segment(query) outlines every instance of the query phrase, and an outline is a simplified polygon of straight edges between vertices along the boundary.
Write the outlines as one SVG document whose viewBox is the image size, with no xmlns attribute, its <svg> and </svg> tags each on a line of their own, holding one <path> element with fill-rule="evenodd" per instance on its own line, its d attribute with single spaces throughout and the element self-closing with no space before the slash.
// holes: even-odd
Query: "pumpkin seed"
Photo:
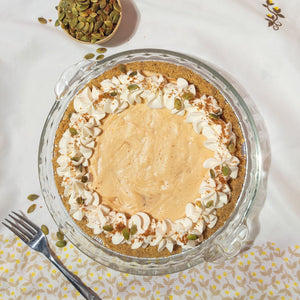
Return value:
<svg viewBox="0 0 300 300">
<path fill-rule="evenodd" d="M 58 27 L 60 25 L 60 21 L 57 19 L 55 22 L 55 27 Z"/>
<path fill-rule="evenodd" d="M 94 27 L 94 23 L 90 23 L 88 32 L 91 33 L 93 32 Z"/>
<path fill-rule="evenodd" d="M 83 28 L 82 27 L 82 31 L 85 33 L 88 32 L 89 28 L 89 24 L 90 23 L 86 22 Z"/>
<path fill-rule="evenodd" d="M 89 15 L 91 18 L 96 18 L 97 17 L 97 13 L 94 12 Z"/>
<path fill-rule="evenodd" d="M 49 231 L 47 226 L 45 225 L 41 225 L 41 231 L 46 235 L 48 235 Z"/>
<path fill-rule="evenodd" d="M 107 49 L 103 47 L 99 47 L 101 48 L 96 49 L 96 52 L 101 54 L 106 52 L 107 50 Z"/>
<path fill-rule="evenodd" d="M 60 14 L 59 12 L 58 19 L 60 21 L 62 21 L 64 19 L 65 15 L 64 11 L 63 13 L 62 11 Z"/>
<path fill-rule="evenodd" d="M 111 34 L 112 30 L 112 28 L 107 28 L 105 31 L 105 35 L 107 36 Z"/>
<path fill-rule="evenodd" d="M 87 10 L 89 8 L 89 4 L 77 4 L 77 6 L 76 7 L 79 12 L 81 12 Z"/>
<path fill-rule="evenodd" d="M 122 73 L 126 73 L 126 66 L 124 64 L 120 64 L 118 68 L 119 68 L 119 69 Z"/>
<path fill-rule="evenodd" d="M 118 3 L 114 3 L 113 6 L 114 10 L 118 11 L 119 13 L 121 10 L 121 8 Z"/>
<path fill-rule="evenodd" d="M 222 167 L 222 172 L 224 176 L 227 176 L 229 173 L 229 167 L 226 165 Z"/>
<path fill-rule="evenodd" d="M 79 16 L 78 19 L 79 22 L 81 22 L 85 23 L 86 21 L 86 17 L 82 16 Z M 84 23 L 83 25 L 79 25 L 83 27 L 81 29 L 84 27 Z"/>
<path fill-rule="evenodd" d="M 130 231 L 130 235 L 134 235 L 137 231 L 137 227 L 135 224 L 131 226 Z"/>
<path fill-rule="evenodd" d="M 209 113 L 209 117 L 212 119 L 216 120 L 219 119 L 219 116 L 213 113 Z"/>
<path fill-rule="evenodd" d="M 107 29 L 108 28 L 112 28 L 113 27 L 113 23 L 109 20 L 105 20 L 104 23 Z"/>
<path fill-rule="evenodd" d="M 86 59 L 90 59 L 94 58 L 95 55 L 93 53 L 89 53 L 85 55 L 84 58 Z"/>
<path fill-rule="evenodd" d="M 116 13 L 112 15 L 111 18 L 113 24 L 117 24 L 119 20 L 120 16 L 120 14 L 118 13 Z"/>
<path fill-rule="evenodd" d="M 227 148 L 228 148 L 228 149 L 230 153 L 234 153 L 236 149 L 235 145 L 232 143 L 230 143 Z"/>
<path fill-rule="evenodd" d="M 101 54 L 97 56 L 96 59 L 97 60 L 101 60 L 105 57 L 103 56 L 105 55 Z"/>
<path fill-rule="evenodd" d="M 78 16 L 78 11 L 74 5 L 71 9 L 73 16 L 77 16 L 76 17 Z"/>
<path fill-rule="evenodd" d="M 45 18 L 41 17 L 38 18 L 39 23 L 43 24 L 47 24 L 47 20 Z"/>
<path fill-rule="evenodd" d="M 199 237 L 195 234 L 189 234 L 188 236 L 187 234 L 187 239 L 190 240 L 195 240 Z"/>
<path fill-rule="evenodd" d="M 88 177 L 86 176 L 82 176 L 81 181 L 81 182 L 86 183 L 88 181 Z"/>
<path fill-rule="evenodd" d="M 80 197 L 76 198 L 76 200 L 77 204 L 82 205 L 84 204 L 84 199 L 81 197 Z"/>
<path fill-rule="evenodd" d="M 74 157 L 72 157 L 71 160 L 77 162 L 79 162 L 80 158 L 81 157 L 76 156 Z"/>
<path fill-rule="evenodd" d="M 106 6 L 107 5 L 106 0 L 100 0 L 99 5 L 100 3 L 100 9 L 104 9 Z"/>
<path fill-rule="evenodd" d="M 108 232 L 113 231 L 113 227 L 110 225 L 104 225 L 103 228 L 105 231 L 110 231 Z"/>
<path fill-rule="evenodd" d="M 212 169 L 210 169 L 210 177 L 213 179 L 216 177 L 215 174 L 214 170 Z"/>
<path fill-rule="evenodd" d="M 138 89 L 139 86 L 136 84 L 131 84 L 127 87 L 128 89 L 128 90 L 132 91 Z"/>
<path fill-rule="evenodd" d="M 111 91 L 110 96 L 115 97 L 117 94 L 117 92 L 112 92 Z"/>
<path fill-rule="evenodd" d="M 39 195 L 35 194 L 29 194 L 27 197 L 28 200 L 33 201 L 37 199 L 38 197 L 39 199 Z"/>
<path fill-rule="evenodd" d="M 36 208 L 36 204 L 32 204 L 27 210 L 27 213 L 32 213 Z"/>
<path fill-rule="evenodd" d="M 71 28 L 75 28 L 75 26 L 76 26 L 78 22 L 78 19 L 79 18 L 75 17 L 71 20 L 70 24 L 69 22 Z"/>
<path fill-rule="evenodd" d="M 213 200 L 211 200 L 209 201 L 205 204 L 206 209 L 207 208 L 209 208 L 213 206 L 214 204 Z"/>
<path fill-rule="evenodd" d="M 128 228 L 124 227 L 126 228 L 123 228 L 122 233 L 125 239 L 128 240 L 130 235 Z"/>
<path fill-rule="evenodd" d="M 92 33 L 91 36 L 96 39 L 99 40 L 103 37 L 103 33 L 102 35 L 99 31 L 98 33 Z"/>
<path fill-rule="evenodd" d="M 62 248 L 66 246 L 67 242 L 64 240 L 61 240 L 57 241 L 55 245 L 60 248 Z"/>
<path fill-rule="evenodd" d="M 129 76 L 132 77 L 136 76 L 137 75 L 137 71 L 134 71 L 130 73 Z"/>
<path fill-rule="evenodd" d="M 76 27 L 77 27 L 78 30 L 80 30 L 84 27 L 84 23 L 82 20 L 81 22 L 79 18 L 81 17 L 78 18 L 79 22 Z"/>
<path fill-rule="evenodd" d="M 72 136 L 79 134 L 78 133 L 76 129 L 71 127 L 70 129 L 69 127 L 69 132 L 70 132 Z"/>
<path fill-rule="evenodd" d="M 175 98 L 174 103 L 174 107 L 175 109 L 180 110 L 182 107 L 182 103 L 179 98 Z"/>
<path fill-rule="evenodd" d="M 196 201 L 196 204 L 199 208 L 203 209 L 203 205 L 202 205 L 201 201 Z"/>
<path fill-rule="evenodd" d="M 64 234 L 60 231 L 59 230 L 56 234 L 56 236 L 58 239 L 58 240 L 62 241 L 64 238 Z"/>
<path fill-rule="evenodd" d="M 182 95 L 182 99 L 185 100 L 190 100 L 194 98 L 194 94 L 190 92 L 186 92 Z"/>
<path fill-rule="evenodd" d="M 90 38 L 86 35 L 84 35 L 79 39 L 84 42 L 89 42 L 90 40 Z"/>
</svg>

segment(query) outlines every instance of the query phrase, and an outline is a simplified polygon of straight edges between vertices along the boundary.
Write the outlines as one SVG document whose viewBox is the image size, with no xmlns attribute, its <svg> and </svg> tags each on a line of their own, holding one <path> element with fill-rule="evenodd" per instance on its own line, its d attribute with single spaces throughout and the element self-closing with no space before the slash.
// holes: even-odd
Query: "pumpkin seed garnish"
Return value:
<svg viewBox="0 0 300 300">
<path fill-rule="evenodd" d="M 111 91 L 110 96 L 115 97 L 117 94 L 117 92 L 112 92 Z"/>
<path fill-rule="evenodd" d="M 103 228 L 105 231 L 110 231 L 108 232 L 113 231 L 113 226 L 109 225 L 104 225 Z"/>
<path fill-rule="evenodd" d="M 182 99 L 185 100 L 190 100 L 194 98 L 194 94 L 190 92 L 186 92 L 182 95 Z"/>
<path fill-rule="evenodd" d="M 188 236 L 187 234 L 187 239 L 190 240 L 195 240 L 199 237 L 195 234 L 189 234 Z"/>
<path fill-rule="evenodd" d="M 96 59 L 97 60 L 101 60 L 105 57 L 103 56 L 105 55 L 101 54 L 97 56 Z"/>
<path fill-rule="evenodd" d="M 130 235 L 134 235 L 137 231 L 137 227 L 135 224 L 131 226 L 130 231 Z"/>
<path fill-rule="evenodd" d="M 48 235 L 49 231 L 47 226 L 45 225 L 41 225 L 41 231 L 46 235 Z"/>
<path fill-rule="evenodd" d="M 77 204 L 82 205 L 84 204 L 84 199 L 81 197 L 80 197 L 76 198 L 76 200 Z"/>
<path fill-rule="evenodd" d="M 234 144 L 232 143 L 230 143 L 227 147 L 229 151 L 231 154 L 235 152 L 236 148 Z"/>
<path fill-rule="evenodd" d="M 55 27 L 61 26 L 60 25 L 60 21 L 57 19 L 55 22 Z"/>
<path fill-rule="evenodd" d="M 136 76 L 137 75 L 137 71 L 134 71 L 130 73 L 129 76 L 132 77 Z"/>
<path fill-rule="evenodd" d="M 27 210 L 27 213 L 32 213 L 36 208 L 36 204 L 32 204 Z"/>
<path fill-rule="evenodd" d="M 124 227 L 126 228 L 123 228 L 122 233 L 125 239 L 128 240 L 130 235 L 128 228 Z"/>
<path fill-rule="evenodd" d="M 37 199 L 38 197 L 39 199 L 39 195 L 35 194 L 29 194 L 27 197 L 28 200 L 33 201 Z"/>
<path fill-rule="evenodd" d="M 45 18 L 41 17 L 38 18 L 39 23 L 43 24 L 47 24 L 47 20 Z"/>
<path fill-rule="evenodd" d="M 66 246 L 67 242 L 64 240 L 61 240 L 57 241 L 55 245 L 60 248 L 62 248 Z"/>
<path fill-rule="evenodd" d="M 224 176 L 227 176 L 229 173 L 229 167 L 226 165 L 222 167 L 222 172 Z"/>
<path fill-rule="evenodd" d="M 213 113 L 209 113 L 209 117 L 212 119 L 216 120 L 219 119 L 219 116 Z"/>
<path fill-rule="evenodd" d="M 88 60 L 94 58 L 95 54 L 91 53 L 89 53 L 85 55 L 84 58 Z"/>
<path fill-rule="evenodd" d="M 213 200 L 211 200 L 209 201 L 205 204 L 206 209 L 207 208 L 209 208 L 213 206 L 214 204 Z"/>
<path fill-rule="evenodd" d="M 182 107 L 182 103 L 179 98 L 175 98 L 174 103 L 174 107 L 175 109 L 180 110 Z"/>
<path fill-rule="evenodd" d="M 122 73 L 126 73 L 126 66 L 124 64 L 120 64 L 118 67 L 119 69 Z"/>
<path fill-rule="evenodd" d="M 81 182 L 86 183 L 88 181 L 88 177 L 86 176 L 82 176 L 81 181 Z"/>
<path fill-rule="evenodd" d="M 74 157 L 72 157 L 71 160 L 77 162 L 80 160 L 80 157 L 76 156 Z"/>
<path fill-rule="evenodd" d="M 59 230 L 56 234 L 56 236 L 58 239 L 58 240 L 62 241 L 64 238 L 64 234 L 60 231 Z"/>
<path fill-rule="evenodd" d="M 76 129 L 71 127 L 70 129 L 69 127 L 69 130 L 72 136 L 79 134 L 78 133 Z"/>
<path fill-rule="evenodd" d="M 216 177 L 215 174 L 214 170 L 212 169 L 210 169 L 210 177 L 213 179 Z"/>
<path fill-rule="evenodd" d="M 127 90 L 131 90 L 130 91 L 138 89 L 139 86 L 136 84 L 130 84 L 127 88 L 129 89 Z"/>
<path fill-rule="evenodd" d="M 101 48 L 96 49 L 96 52 L 101 54 L 106 52 L 107 50 L 107 49 L 103 47 L 99 47 Z"/>
<path fill-rule="evenodd" d="M 203 209 L 203 206 L 201 201 L 196 201 L 196 205 L 200 208 Z"/>
</svg>

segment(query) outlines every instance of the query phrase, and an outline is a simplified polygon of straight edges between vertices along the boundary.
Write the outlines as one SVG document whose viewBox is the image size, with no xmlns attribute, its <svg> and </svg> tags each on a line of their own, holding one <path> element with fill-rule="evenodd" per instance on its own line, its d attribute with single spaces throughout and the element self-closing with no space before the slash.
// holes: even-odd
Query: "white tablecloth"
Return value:
<svg viewBox="0 0 300 300">
<path fill-rule="evenodd" d="M 159 48 L 173 50 L 209 61 L 224 70 L 241 84 L 253 100 L 264 121 L 270 139 L 271 157 L 267 162 L 270 166 L 266 200 L 259 217 L 260 227 L 252 248 L 228 262 L 219 265 L 205 264 L 177 274 L 155 277 L 145 277 L 123 274 L 106 268 L 93 262 L 69 244 L 63 249 L 56 249 L 64 263 L 105 299 L 223 299 L 299 299 L 300 289 L 300 255 L 299 244 L 300 186 L 298 176 L 300 165 L 300 117 L 300 57 L 300 2 L 296 0 L 283 1 L 245 0 L 210 1 L 198 0 L 183 1 L 179 0 L 122 0 L 124 15 L 121 26 L 116 36 L 104 45 L 108 50 L 106 56 L 126 50 L 140 48 Z M 0 104 L 0 220 L 6 217 L 11 210 L 26 210 L 30 203 L 26 198 L 29 193 L 40 193 L 37 164 L 37 156 L 40 134 L 47 115 L 55 100 L 53 88 L 63 70 L 82 59 L 85 54 L 95 52 L 96 46 L 80 44 L 68 38 L 62 30 L 54 26 L 58 1 L 51 0 L 11 1 L 1 1 L 0 18 Z M 72 286 L 40 255 L 30 250 L 1 225 L 0 230 L 0 299 L 81 299 Z M 38 207 L 30 217 L 39 224 L 47 224 L 50 230 L 50 243 L 54 244 L 56 228 L 41 198 L 36 201 Z M 45 25 L 40 24 L 37 18 L 42 16 L 53 21 Z M 274 24 L 268 22 L 273 16 Z"/>
</svg>

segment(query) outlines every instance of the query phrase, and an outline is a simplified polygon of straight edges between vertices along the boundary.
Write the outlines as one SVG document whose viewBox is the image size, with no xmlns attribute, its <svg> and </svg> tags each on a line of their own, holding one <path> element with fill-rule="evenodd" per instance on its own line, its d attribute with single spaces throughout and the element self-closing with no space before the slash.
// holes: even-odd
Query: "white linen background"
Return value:
<svg viewBox="0 0 300 300">
<path fill-rule="evenodd" d="M 285 16 L 281 21 L 283 25 L 278 31 L 268 27 L 265 19 L 266 9 L 262 6 L 263 0 L 238 0 L 216 1 L 192 0 L 187 1 L 177 0 L 123 0 L 124 16 L 121 27 L 114 39 L 102 46 L 109 48 L 105 56 L 126 50 L 141 48 L 160 48 L 176 51 L 206 60 L 223 69 L 240 83 L 252 98 L 264 120 L 269 135 L 272 154 L 266 200 L 260 215 L 261 228 L 255 243 L 274 240 L 279 247 L 299 242 L 300 188 L 298 175 L 300 167 L 300 120 L 299 116 L 300 110 L 300 20 L 298 16 L 300 5 L 299 0 L 275 1 Z M 54 27 L 57 12 L 54 8 L 58 1 L 50 0 L 19 0 L 9 1 L 1 1 L 0 22 L 0 162 L 0 219 L 4 218 L 11 210 L 27 209 L 26 196 L 31 193 L 40 193 L 38 176 L 37 159 L 39 139 L 44 122 L 55 100 L 54 89 L 55 84 L 63 70 L 82 59 L 85 54 L 95 51 L 97 47 L 93 45 L 82 45 L 68 38 L 61 29 Z M 45 224 L 53 224 L 49 213 L 45 209 L 42 215 Z M 36 19 L 41 16 L 53 21 L 45 25 L 40 25 Z M 0 225 L 0 233 L 4 232 L 4 227 Z"/>
</svg>

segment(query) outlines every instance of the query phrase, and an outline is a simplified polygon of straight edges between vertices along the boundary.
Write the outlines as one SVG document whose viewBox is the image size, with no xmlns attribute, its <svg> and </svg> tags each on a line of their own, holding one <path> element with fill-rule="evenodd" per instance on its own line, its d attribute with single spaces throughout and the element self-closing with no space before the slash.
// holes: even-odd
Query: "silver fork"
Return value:
<svg viewBox="0 0 300 300">
<path fill-rule="evenodd" d="M 76 276 L 67 270 L 58 259 L 54 253 L 49 246 L 48 242 L 46 237 L 39 227 L 31 221 L 24 215 L 19 214 L 15 212 L 11 212 L 15 215 L 9 214 L 9 216 L 13 221 L 6 218 L 5 221 L 8 223 L 1 223 L 14 233 L 30 247 L 34 250 L 40 252 L 46 256 L 63 274 L 84 297 L 89 300 L 100 300 L 102 299 L 98 296 L 88 287 Z"/>
</svg>

